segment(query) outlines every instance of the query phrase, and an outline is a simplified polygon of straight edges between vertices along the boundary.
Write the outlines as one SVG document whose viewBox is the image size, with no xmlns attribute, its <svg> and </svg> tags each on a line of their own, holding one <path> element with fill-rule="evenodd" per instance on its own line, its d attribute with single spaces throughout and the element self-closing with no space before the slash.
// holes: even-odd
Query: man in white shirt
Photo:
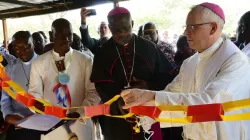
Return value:
<svg viewBox="0 0 250 140">
<path fill-rule="evenodd" d="M 54 42 L 54 49 L 42 55 L 33 61 L 31 68 L 30 81 L 29 93 L 33 95 L 38 98 L 41 98 L 47 101 L 53 105 L 56 105 L 64 107 L 89 106 L 98 104 L 100 102 L 100 98 L 97 94 L 93 83 L 90 82 L 90 76 L 92 69 L 93 59 L 89 56 L 87 54 L 76 51 L 71 48 L 73 37 L 72 27 L 69 21 L 63 18 L 55 20 L 52 24 L 52 30 Z M 79 140 L 92 140 L 93 131 L 92 130 L 93 125 L 90 119 L 85 124 L 78 121 L 74 122 L 75 123 L 70 122 L 58 128 L 50 133 L 43 138 L 49 140 L 53 140 L 57 139 L 63 140 L 67 140 L 69 130 L 76 134 Z M 74 114 L 84 115 L 83 108 L 78 109 L 74 109 L 70 110 L 68 116 Z"/>
<path fill-rule="evenodd" d="M 250 88 L 249 84 L 250 80 L 250 67 L 248 59 L 230 40 L 223 40 L 221 37 L 223 27 L 225 22 L 225 18 L 223 10 L 218 5 L 211 3 L 202 3 L 192 8 L 187 17 L 185 33 L 190 47 L 198 52 L 183 62 L 179 75 L 166 87 L 164 91 L 153 91 L 136 89 L 124 90 L 121 94 L 126 104 L 123 108 L 127 109 L 133 106 L 144 105 L 149 102 L 153 103 L 157 106 L 164 105 L 194 105 L 214 103 L 219 103 L 249 98 L 249 94 Z M 237 121 L 235 122 L 207 122 L 190 124 L 183 127 L 184 134 L 183 136 L 185 140 L 235 140 L 250 139 L 250 121 Z M 179 112 L 162 112 L 160 117 L 172 118 L 185 117 L 186 114 Z M 232 114 L 239 114 L 250 110 L 245 108 L 245 110 L 241 110 L 226 112 L 225 115 Z M 171 127 L 178 126 L 178 124 L 172 123 L 161 123 L 162 127 Z"/>
<path fill-rule="evenodd" d="M 243 42 L 244 48 L 242 50 L 249 58 L 250 56 L 250 11 L 249 11 L 245 13 L 241 18 L 238 24 L 237 33 L 237 40 L 242 40 Z"/>
</svg>

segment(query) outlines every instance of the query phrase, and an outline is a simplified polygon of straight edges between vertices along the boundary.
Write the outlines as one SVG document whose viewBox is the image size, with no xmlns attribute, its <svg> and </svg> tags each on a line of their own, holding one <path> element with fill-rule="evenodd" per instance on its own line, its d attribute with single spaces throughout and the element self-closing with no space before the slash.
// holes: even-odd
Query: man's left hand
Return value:
<svg viewBox="0 0 250 140">
<path fill-rule="evenodd" d="M 130 89 L 122 91 L 121 96 L 125 102 L 125 107 L 124 105 L 123 109 L 128 109 L 134 106 L 144 105 L 152 101 L 154 101 L 155 97 L 155 92 L 153 91 L 137 89 Z"/>
</svg>

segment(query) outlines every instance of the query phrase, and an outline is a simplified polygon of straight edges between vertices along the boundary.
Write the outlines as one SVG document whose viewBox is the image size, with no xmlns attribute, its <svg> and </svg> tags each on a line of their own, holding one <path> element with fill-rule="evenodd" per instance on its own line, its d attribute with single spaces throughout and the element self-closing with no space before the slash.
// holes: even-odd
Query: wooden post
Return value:
<svg viewBox="0 0 250 140">
<path fill-rule="evenodd" d="M 4 45 L 7 50 L 8 48 L 8 37 L 7 26 L 6 19 L 3 19 L 2 22 L 3 26 L 4 40 Z"/>
<path fill-rule="evenodd" d="M 117 7 L 119 7 L 119 3 L 120 2 L 116 1 L 114 3 L 114 8 Z"/>
</svg>

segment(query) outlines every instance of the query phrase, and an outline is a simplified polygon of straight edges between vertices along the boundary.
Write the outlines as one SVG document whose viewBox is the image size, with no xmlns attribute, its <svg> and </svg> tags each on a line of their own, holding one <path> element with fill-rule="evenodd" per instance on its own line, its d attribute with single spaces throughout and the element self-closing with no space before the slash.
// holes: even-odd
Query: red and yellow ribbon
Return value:
<svg viewBox="0 0 250 140">
<path fill-rule="evenodd" d="M 68 120 L 72 118 L 67 118 L 66 115 L 67 110 L 75 108 L 80 108 L 84 109 L 85 114 L 84 119 L 91 118 L 91 117 L 103 115 L 111 117 L 122 118 L 126 118 L 130 117 L 134 115 L 143 116 L 147 116 L 152 118 L 159 122 L 163 122 L 184 123 L 184 124 L 189 123 L 205 122 L 214 121 L 233 121 L 246 120 L 250 120 L 250 112 L 246 112 L 241 114 L 223 115 L 227 112 L 249 108 L 250 108 L 250 99 L 241 100 L 222 103 L 212 104 L 208 104 L 189 106 L 184 106 L 180 105 L 176 106 L 137 106 L 130 108 L 129 113 L 125 115 L 118 116 L 114 115 L 110 115 L 110 105 L 118 99 L 121 95 L 117 95 L 107 102 L 103 104 L 94 106 L 85 106 L 64 108 L 59 106 L 55 106 L 42 99 L 36 98 L 27 92 L 20 86 L 18 84 L 11 80 L 7 73 L 6 73 L 4 68 L 0 63 L 0 77 L 2 80 L 2 89 L 11 97 L 16 100 L 20 102 L 32 110 L 42 114 L 46 114 L 55 116 L 61 119 Z M 186 117 L 182 118 L 159 118 L 159 116 L 162 111 L 177 112 L 185 112 Z M 34 106 L 36 102 L 40 102 L 45 106 L 45 110 L 43 112 Z M 0 61 L 3 60 L 2 55 L 0 55 Z"/>
</svg>

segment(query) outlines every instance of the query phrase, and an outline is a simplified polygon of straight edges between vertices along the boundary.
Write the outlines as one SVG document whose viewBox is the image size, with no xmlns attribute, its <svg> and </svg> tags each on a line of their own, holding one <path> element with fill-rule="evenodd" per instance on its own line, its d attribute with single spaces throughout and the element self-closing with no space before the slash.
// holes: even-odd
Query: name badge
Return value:
<svg viewBox="0 0 250 140">
<path fill-rule="evenodd" d="M 60 83 L 64 85 L 69 83 L 70 78 L 68 74 L 64 73 L 60 73 L 58 77 L 59 84 Z"/>
</svg>

